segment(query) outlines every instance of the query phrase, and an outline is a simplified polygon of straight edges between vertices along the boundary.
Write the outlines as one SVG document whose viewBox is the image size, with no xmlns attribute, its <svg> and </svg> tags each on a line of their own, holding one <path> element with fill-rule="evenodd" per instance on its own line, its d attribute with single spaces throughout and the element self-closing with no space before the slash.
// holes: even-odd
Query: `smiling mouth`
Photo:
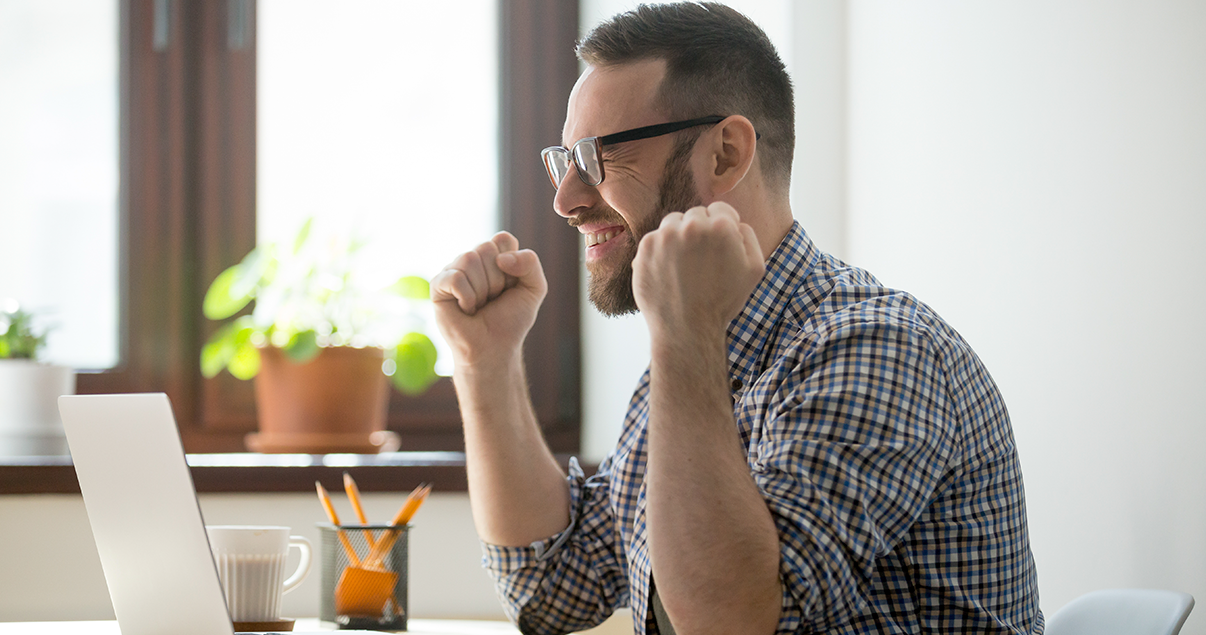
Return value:
<svg viewBox="0 0 1206 635">
<path fill-rule="evenodd" d="M 624 230 L 621 228 L 615 227 L 599 232 L 591 232 L 583 234 L 586 248 L 602 244 L 621 234 Z"/>
</svg>

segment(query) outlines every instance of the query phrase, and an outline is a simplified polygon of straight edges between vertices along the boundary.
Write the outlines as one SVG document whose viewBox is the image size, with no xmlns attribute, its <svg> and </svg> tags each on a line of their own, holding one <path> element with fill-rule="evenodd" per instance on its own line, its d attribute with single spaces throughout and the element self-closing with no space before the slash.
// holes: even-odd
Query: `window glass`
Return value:
<svg viewBox="0 0 1206 635">
<path fill-rule="evenodd" d="M 357 235 L 367 240 L 369 274 L 388 280 L 403 275 L 433 276 L 457 254 L 498 230 L 498 107 L 497 10 L 493 0 L 443 2 L 259 0 L 257 18 L 257 162 L 257 234 L 259 242 L 288 240 L 307 217 L 316 217 L 315 228 Z M 449 372 L 450 355 L 441 355 L 443 372 Z"/>
<path fill-rule="evenodd" d="M 80 368 L 103 369 L 118 364 L 118 9 L 116 0 L 0 0 L 0 302 L 11 306 L 13 300 L 39 317 L 38 323 L 51 328 L 43 359 Z"/>
</svg>

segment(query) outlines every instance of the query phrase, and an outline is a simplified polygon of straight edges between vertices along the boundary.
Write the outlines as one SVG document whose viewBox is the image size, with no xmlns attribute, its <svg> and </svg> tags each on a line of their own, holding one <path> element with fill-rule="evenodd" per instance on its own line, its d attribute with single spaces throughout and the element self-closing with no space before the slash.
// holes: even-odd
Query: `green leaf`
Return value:
<svg viewBox="0 0 1206 635">
<path fill-rule="evenodd" d="M 261 362 L 260 353 L 256 347 L 248 341 L 238 345 L 234 354 L 228 364 L 228 369 L 232 375 L 241 380 L 248 380 L 256 376 L 260 368 Z"/>
<path fill-rule="evenodd" d="M 247 254 L 239 264 L 240 272 L 230 287 L 230 296 L 235 297 L 242 297 L 255 298 L 256 292 L 271 274 L 270 270 L 274 265 L 275 256 L 271 246 L 254 248 Z"/>
<path fill-rule="evenodd" d="M 235 282 L 242 274 L 242 265 L 234 265 L 217 276 L 206 293 L 203 303 L 203 312 L 206 317 L 213 320 L 220 320 L 230 317 L 246 306 L 252 298 L 247 292 L 237 296 L 232 293 Z"/>
<path fill-rule="evenodd" d="M 296 255 L 302 250 L 310 235 L 314 219 L 313 217 L 308 217 L 301 227 L 295 237 L 292 248 L 292 253 Z"/>
<path fill-rule="evenodd" d="M 296 363 L 305 363 L 311 360 L 318 355 L 321 350 L 317 343 L 317 335 L 315 331 L 310 330 L 296 334 L 282 350 L 289 359 Z"/>
<path fill-rule="evenodd" d="M 223 368 L 227 368 L 238 379 L 249 379 L 257 374 L 260 363 L 259 354 L 252 342 L 252 337 L 256 330 L 252 316 L 242 316 L 214 333 L 201 351 L 201 367 L 204 377 L 212 377 L 219 373 Z"/>
<path fill-rule="evenodd" d="M 216 376 L 225 366 L 228 360 L 224 354 L 227 349 L 219 342 L 211 342 L 204 345 L 201 352 L 200 359 L 201 372 L 205 378 L 211 378 Z"/>
<path fill-rule="evenodd" d="M 204 377 L 211 378 L 215 376 L 227 365 L 237 349 L 236 331 L 238 322 L 234 322 L 223 327 L 213 335 L 203 347 L 201 353 L 201 369 Z"/>
<path fill-rule="evenodd" d="M 0 359 L 8 358 L 10 354 L 10 347 L 7 341 L 0 339 Z"/>
<path fill-rule="evenodd" d="M 34 316 L 30 313 L 19 309 L 9 312 L 0 311 L 5 329 L 0 335 L 0 343 L 3 347 L 0 358 L 26 359 L 37 360 L 39 351 L 45 346 L 48 331 L 44 329 L 39 333 L 34 324 Z"/>
<path fill-rule="evenodd" d="M 390 287 L 393 292 L 405 298 L 417 300 L 428 300 L 430 297 L 429 281 L 417 276 L 406 276 L 401 278 Z"/>
<path fill-rule="evenodd" d="M 432 341 L 423 333 L 413 332 L 406 335 L 395 349 L 393 357 L 397 367 L 391 379 L 397 389 L 407 395 L 417 395 L 423 392 L 438 379 L 434 369 L 438 353 Z"/>
</svg>

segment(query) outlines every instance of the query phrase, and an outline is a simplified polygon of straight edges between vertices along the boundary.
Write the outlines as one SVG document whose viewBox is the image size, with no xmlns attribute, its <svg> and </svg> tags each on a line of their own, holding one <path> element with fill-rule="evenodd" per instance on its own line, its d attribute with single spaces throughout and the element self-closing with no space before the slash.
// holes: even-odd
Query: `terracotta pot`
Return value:
<svg viewBox="0 0 1206 635">
<path fill-rule="evenodd" d="M 255 386 L 259 432 L 247 435 L 246 443 L 250 451 L 272 453 L 333 453 L 337 452 L 370 453 L 397 450 L 398 434 L 385 430 L 389 395 L 388 380 L 381 370 L 385 352 L 379 348 L 326 347 L 312 360 L 299 364 L 292 361 L 277 348 L 267 347 L 260 350 L 262 362 Z"/>
</svg>

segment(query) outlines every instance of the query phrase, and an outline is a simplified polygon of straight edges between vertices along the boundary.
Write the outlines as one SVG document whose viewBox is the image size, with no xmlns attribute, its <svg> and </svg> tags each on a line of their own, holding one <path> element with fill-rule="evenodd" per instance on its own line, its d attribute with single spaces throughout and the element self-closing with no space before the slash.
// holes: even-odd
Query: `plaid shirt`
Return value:
<svg viewBox="0 0 1206 635">
<path fill-rule="evenodd" d="M 746 449 L 750 471 L 771 512 L 780 537 L 782 606 L 777 633 L 1043 632 L 1036 573 L 1029 544 L 1021 473 L 1008 415 L 998 388 L 968 344 L 927 306 L 814 248 L 797 222 L 768 262 L 765 276 L 727 332 L 735 430 Z M 619 607 L 632 606 L 637 634 L 658 632 L 650 607 L 651 569 L 645 513 L 649 379 L 647 371 L 633 396 L 618 445 L 588 480 L 574 459 L 570 462 L 571 524 L 564 532 L 526 548 L 484 545 L 484 565 L 495 580 L 506 611 L 525 633 L 561 633 L 597 625 Z"/>
</svg>

